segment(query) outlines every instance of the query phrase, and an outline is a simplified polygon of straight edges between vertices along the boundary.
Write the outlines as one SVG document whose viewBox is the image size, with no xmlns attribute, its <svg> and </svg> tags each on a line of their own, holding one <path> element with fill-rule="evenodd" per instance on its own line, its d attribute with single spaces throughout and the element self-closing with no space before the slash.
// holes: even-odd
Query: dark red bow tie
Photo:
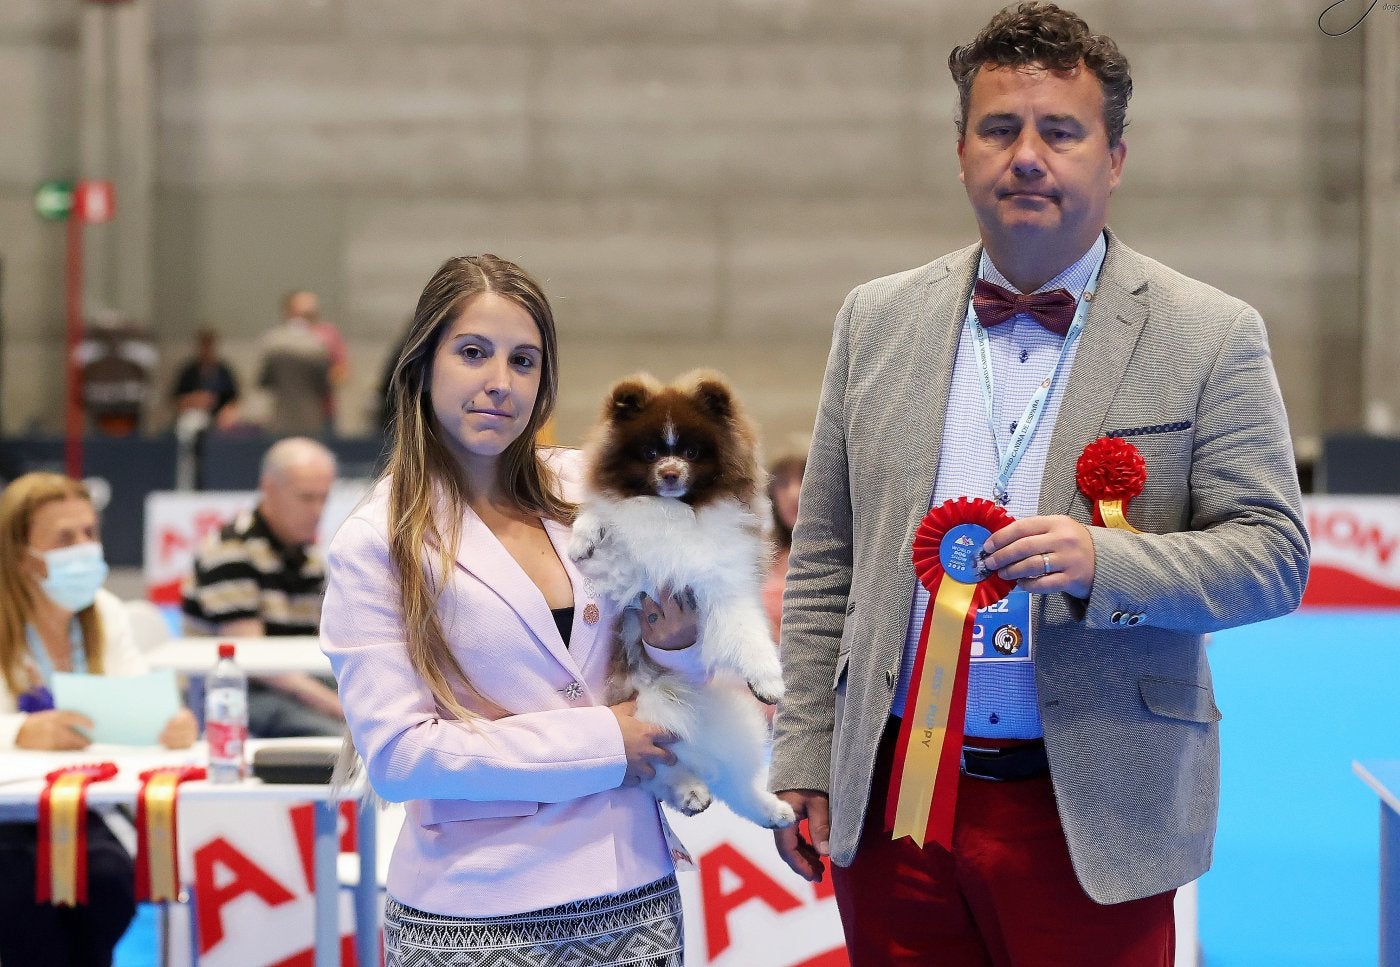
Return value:
<svg viewBox="0 0 1400 967">
<path fill-rule="evenodd" d="M 979 323 L 988 327 L 998 325 L 1019 314 L 1025 313 L 1045 329 L 1062 337 L 1066 335 L 1072 323 L 1078 301 L 1064 288 L 1024 295 L 1017 294 L 986 280 L 978 279 L 975 284 L 972 300 Z"/>
</svg>

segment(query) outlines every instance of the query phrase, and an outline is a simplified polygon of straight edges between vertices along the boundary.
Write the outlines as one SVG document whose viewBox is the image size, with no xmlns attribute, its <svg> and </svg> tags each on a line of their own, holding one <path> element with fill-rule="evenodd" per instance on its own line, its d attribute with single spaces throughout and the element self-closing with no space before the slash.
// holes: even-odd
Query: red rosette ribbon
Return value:
<svg viewBox="0 0 1400 967">
<path fill-rule="evenodd" d="M 1141 454 L 1133 444 L 1120 437 L 1103 437 L 1086 446 L 1076 464 L 1076 481 L 1079 488 L 1093 504 L 1093 524 L 1137 532 L 1126 520 L 1128 503 L 1143 492 L 1147 475 L 1146 464 Z"/>
<path fill-rule="evenodd" d="M 960 767 L 972 627 L 976 612 L 1006 597 L 1016 583 L 974 566 L 974 580 L 966 581 L 970 569 L 962 567 L 957 575 L 946 570 L 943 559 L 945 538 L 961 525 L 974 525 L 991 534 L 1014 522 L 1002 507 L 987 499 L 962 497 L 930 509 L 916 531 L 912 555 L 916 575 L 932 597 L 921 630 L 905 711 L 901 722 L 886 809 L 886 825 L 895 840 L 907 835 L 920 847 L 929 839 L 950 850 Z M 981 542 L 964 533 L 954 540 L 963 546 L 952 551 L 964 565 L 979 558 Z"/>
<path fill-rule="evenodd" d="M 46 776 L 46 786 L 40 794 L 38 816 L 38 847 L 36 859 L 36 902 L 72 906 L 88 903 L 87 884 L 86 787 L 92 782 L 107 780 L 117 776 L 118 768 L 114 762 L 103 762 L 70 766 L 51 771 Z"/>
<path fill-rule="evenodd" d="M 136 822 L 138 837 L 135 862 L 136 900 L 157 902 L 178 900 L 179 886 L 176 807 L 179 784 L 185 781 L 206 778 L 206 769 L 197 766 L 156 768 L 140 773 L 142 783 L 137 801 Z"/>
<path fill-rule="evenodd" d="M 988 499 L 959 497 L 929 510 L 916 530 L 912 554 L 916 576 L 932 595 L 945 574 L 940 555 L 942 541 L 950 529 L 961 524 L 977 524 L 992 534 L 1014 522 L 1014 518 L 1000 505 Z M 1015 582 L 1001 577 L 995 572 L 986 572 L 974 593 L 974 605 L 979 609 L 1001 600 L 1015 587 Z"/>
</svg>

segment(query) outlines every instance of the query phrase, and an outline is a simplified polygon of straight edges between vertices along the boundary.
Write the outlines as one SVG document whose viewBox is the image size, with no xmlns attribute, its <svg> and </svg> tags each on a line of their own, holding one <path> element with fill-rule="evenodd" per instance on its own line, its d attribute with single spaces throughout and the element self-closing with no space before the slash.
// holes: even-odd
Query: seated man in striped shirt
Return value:
<svg viewBox="0 0 1400 967">
<path fill-rule="evenodd" d="M 234 637 L 317 635 L 325 583 L 325 561 L 322 549 L 315 544 L 316 532 L 337 472 L 334 455 L 320 443 L 299 436 L 280 440 L 267 451 L 261 467 L 259 504 L 221 529 L 197 554 L 193 572 L 183 586 L 183 610 L 192 633 Z M 251 678 L 249 682 L 249 732 L 256 737 L 274 737 L 343 734 L 343 718 L 333 679 L 297 672 Z"/>
</svg>

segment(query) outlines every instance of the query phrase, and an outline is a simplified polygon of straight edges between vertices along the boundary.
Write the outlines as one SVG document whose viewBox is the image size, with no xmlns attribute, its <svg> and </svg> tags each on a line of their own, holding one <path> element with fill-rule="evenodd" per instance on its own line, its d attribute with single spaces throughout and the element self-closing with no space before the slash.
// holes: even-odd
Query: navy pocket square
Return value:
<svg viewBox="0 0 1400 967">
<path fill-rule="evenodd" d="M 1189 429 L 1194 423 L 1190 419 L 1162 424 L 1110 430 L 1105 435 L 1112 438 L 1162 434 L 1178 432 Z"/>
</svg>

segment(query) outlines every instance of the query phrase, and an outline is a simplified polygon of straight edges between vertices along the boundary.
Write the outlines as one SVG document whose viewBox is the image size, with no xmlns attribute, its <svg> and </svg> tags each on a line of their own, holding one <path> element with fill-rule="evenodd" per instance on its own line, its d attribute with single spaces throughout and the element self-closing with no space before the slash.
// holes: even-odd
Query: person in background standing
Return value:
<svg viewBox="0 0 1400 967">
<path fill-rule="evenodd" d="M 283 323 L 264 336 L 258 383 L 272 395 L 272 408 L 265 421 L 268 431 L 277 435 L 299 434 L 317 436 L 333 431 L 336 412 L 335 391 L 348 375 L 348 352 L 338 327 L 320 317 L 319 299 L 314 292 L 299 290 L 287 294 L 282 301 Z"/>
<path fill-rule="evenodd" d="M 222 413 L 240 397 L 237 377 L 218 353 L 218 332 L 207 327 L 197 333 L 195 355 L 180 369 L 175 381 L 172 394 L 181 415 L 190 412 L 206 414 L 205 425 L 220 425 L 224 420 Z"/>
</svg>

